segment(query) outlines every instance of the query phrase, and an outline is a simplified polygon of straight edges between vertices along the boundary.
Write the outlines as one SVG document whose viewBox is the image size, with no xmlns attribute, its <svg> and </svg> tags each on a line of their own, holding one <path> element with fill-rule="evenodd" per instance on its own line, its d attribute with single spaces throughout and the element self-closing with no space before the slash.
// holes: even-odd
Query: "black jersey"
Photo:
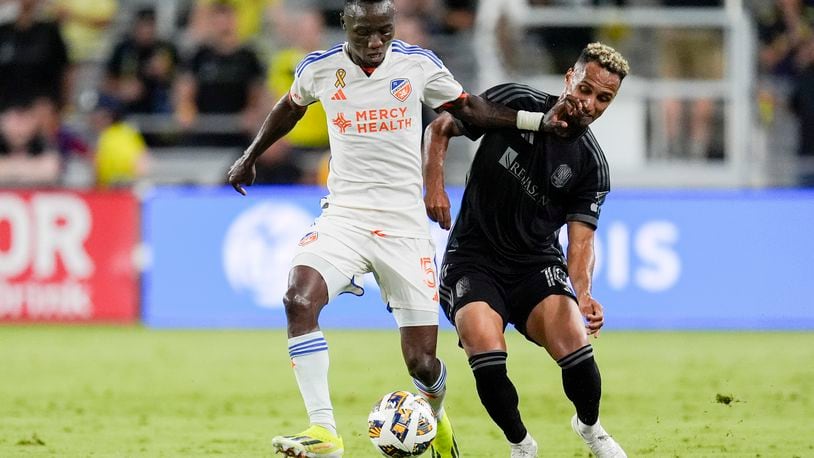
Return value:
<svg viewBox="0 0 814 458">
<path fill-rule="evenodd" d="M 473 140 L 483 137 L 470 169 L 460 211 L 449 238 L 445 262 L 485 260 L 498 269 L 512 271 L 516 267 L 531 267 L 564 260 L 562 248 L 558 240 L 559 230 L 567 221 L 581 221 L 596 228 L 602 203 L 610 189 L 608 167 L 603 153 L 589 128 L 571 138 L 563 138 L 551 133 L 522 131 L 515 129 L 484 130 L 458 120 L 460 129 Z M 482 97 L 518 110 L 545 112 L 556 103 L 556 97 L 524 85 L 511 83 L 496 86 L 486 91 Z"/>
</svg>

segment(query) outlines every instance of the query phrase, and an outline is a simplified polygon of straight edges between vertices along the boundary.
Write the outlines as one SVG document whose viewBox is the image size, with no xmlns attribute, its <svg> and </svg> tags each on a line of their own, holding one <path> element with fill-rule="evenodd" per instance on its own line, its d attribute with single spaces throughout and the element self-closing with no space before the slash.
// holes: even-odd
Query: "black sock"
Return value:
<svg viewBox="0 0 814 458">
<path fill-rule="evenodd" d="M 513 443 L 518 443 L 525 438 L 527 431 L 522 422 L 518 407 L 519 399 L 516 389 L 508 377 L 506 365 L 507 353 L 502 351 L 493 351 L 475 355 L 469 358 L 469 364 L 475 377 L 477 390 L 482 403 L 493 420 L 501 429 L 508 440 Z"/>
<path fill-rule="evenodd" d="M 598 419 L 601 394 L 601 379 L 599 371 L 593 356 L 592 346 L 589 344 L 557 361 L 558 365 L 562 368 L 562 380 L 565 393 L 575 406 L 579 420 L 586 425 L 594 425 Z"/>
</svg>

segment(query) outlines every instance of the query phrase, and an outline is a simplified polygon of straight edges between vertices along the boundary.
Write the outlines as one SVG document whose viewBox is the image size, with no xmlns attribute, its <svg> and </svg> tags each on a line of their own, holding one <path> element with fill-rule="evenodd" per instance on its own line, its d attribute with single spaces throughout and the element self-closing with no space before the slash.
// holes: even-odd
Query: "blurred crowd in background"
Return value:
<svg viewBox="0 0 814 458">
<path fill-rule="evenodd" d="M 155 163 L 169 157 L 181 158 L 176 171 L 206 167 L 215 168 L 214 176 L 225 177 L 225 168 L 248 145 L 268 111 L 292 84 L 294 67 L 306 53 L 345 39 L 339 23 L 342 0 L 0 0 L 0 186 L 125 186 L 159 176 Z M 504 65 L 521 67 L 533 60 L 542 72 L 563 74 L 587 42 L 599 39 L 634 57 L 634 72 L 646 77 L 672 79 L 720 79 L 724 69 L 722 31 L 707 29 L 653 30 L 653 36 L 638 35 L 623 27 L 548 27 L 523 32 L 521 40 L 534 43 L 537 59 L 529 59 L 507 49 Z M 779 109 L 792 113 L 800 126 L 795 147 L 799 155 L 814 157 L 814 0 L 766 0 L 747 2 L 757 27 L 759 76 L 755 98 L 760 123 L 777 123 Z M 477 0 L 397 0 L 397 38 L 435 50 L 467 89 L 474 84 L 472 36 L 478 10 Z M 329 157 L 325 115 L 317 103 L 286 138 L 267 151 L 258 164 L 258 183 L 325 184 Z M 723 155 L 715 126 L 723 123 L 718 101 L 702 99 L 668 100 L 659 105 L 661 147 L 647 153 L 653 157 L 713 161 Z M 722 0 L 528 0 L 533 5 L 565 6 L 608 5 L 619 6 L 722 7 Z M 220 157 L 224 160 L 207 165 L 203 157 Z M 511 38 L 501 41 L 511 48 Z"/>
</svg>

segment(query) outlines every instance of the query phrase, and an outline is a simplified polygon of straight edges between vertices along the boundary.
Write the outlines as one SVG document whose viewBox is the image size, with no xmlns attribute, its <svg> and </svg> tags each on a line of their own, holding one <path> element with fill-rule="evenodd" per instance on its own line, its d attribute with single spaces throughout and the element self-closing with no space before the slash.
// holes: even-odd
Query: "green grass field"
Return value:
<svg viewBox="0 0 814 458">
<path fill-rule="evenodd" d="M 281 331 L 156 331 L 133 327 L 0 327 L 0 457 L 33 456 L 270 456 L 269 439 L 277 433 L 294 433 L 306 427 L 306 419 L 287 356 L 285 334 Z M 814 457 L 814 333 L 632 333 L 606 332 L 594 343 L 604 382 L 603 423 L 632 456 Z M 396 331 L 363 332 L 328 330 L 334 403 L 348 458 L 377 456 L 366 436 L 367 411 L 380 395 L 395 389 L 413 389 L 402 365 Z M 533 347 L 515 333 L 509 333 L 510 371 L 520 392 L 522 414 L 541 447 L 541 456 L 589 456 L 568 425 L 572 409 L 562 394 L 558 367 L 539 349 Z M 507 457 L 508 447 L 479 404 L 470 371 L 452 333 L 443 332 L 439 352 L 450 368 L 447 404 L 464 457 Z"/>
</svg>

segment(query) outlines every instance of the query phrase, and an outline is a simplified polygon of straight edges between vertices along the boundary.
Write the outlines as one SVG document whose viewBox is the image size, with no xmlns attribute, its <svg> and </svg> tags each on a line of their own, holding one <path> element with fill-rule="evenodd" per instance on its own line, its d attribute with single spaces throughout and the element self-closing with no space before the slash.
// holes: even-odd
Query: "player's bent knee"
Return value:
<svg viewBox="0 0 814 458">
<path fill-rule="evenodd" d="M 317 301 L 303 294 L 295 288 L 289 288 L 283 298 L 283 302 L 286 314 L 289 322 L 315 321 L 321 304 Z"/>
<path fill-rule="evenodd" d="M 432 384 L 437 374 L 435 373 L 440 368 L 437 367 L 437 359 L 434 355 L 427 353 L 412 353 L 414 354 L 405 355 L 405 362 L 410 376 L 428 384 Z"/>
</svg>

